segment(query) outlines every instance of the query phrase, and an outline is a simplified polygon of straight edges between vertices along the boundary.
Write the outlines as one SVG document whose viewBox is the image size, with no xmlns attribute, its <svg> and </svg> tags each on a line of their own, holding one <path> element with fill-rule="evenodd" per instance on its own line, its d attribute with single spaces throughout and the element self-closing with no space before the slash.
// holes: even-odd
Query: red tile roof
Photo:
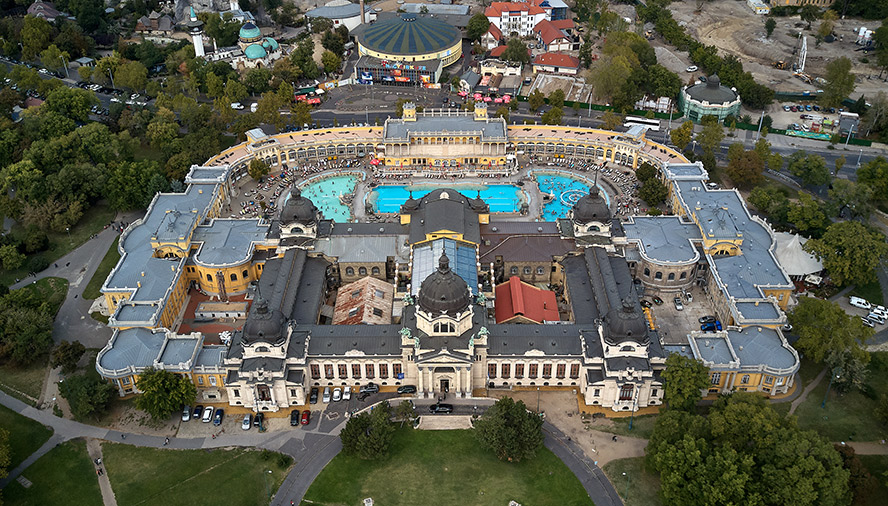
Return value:
<svg viewBox="0 0 888 506">
<path fill-rule="evenodd" d="M 512 276 L 508 282 L 496 286 L 495 291 L 496 298 L 495 305 L 495 319 L 498 324 L 515 318 L 519 316 L 538 323 L 545 321 L 559 321 L 557 300 L 554 292 L 538 288 L 523 282 L 516 276 Z"/>
<path fill-rule="evenodd" d="M 490 6 L 485 11 L 485 16 L 490 17 L 501 17 L 504 12 L 509 13 L 522 11 L 526 11 L 528 15 L 543 14 L 546 12 L 536 5 L 520 2 L 492 2 Z"/>
<path fill-rule="evenodd" d="M 532 65 L 544 65 L 565 68 L 579 68 L 579 60 L 576 58 L 565 54 L 557 53 L 543 53 L 535 58 Z"/>
<path fill-rule="evenodd" d="M 564 33 L 553 24 L 553 22 L 547 20 L 543 20 L 536 25 L 533 29 L 533 32 L 539 34 L 543 42 L 548 45 L 554 41 L 565 37 Z"/>
<path fill-rule="evenodd" d="M 575 23 L 570 19 L 562 19 L 558 20 L 550 21 L 555 27 L 562 30 L 575 28 Z"/>
<path fill-rule="evenodd" d="M 503 35 L 501 31 L 494 23 L 490 23 L 487 33 L 489 33 L 498 41 L 503 39 Z"/>
</svg>

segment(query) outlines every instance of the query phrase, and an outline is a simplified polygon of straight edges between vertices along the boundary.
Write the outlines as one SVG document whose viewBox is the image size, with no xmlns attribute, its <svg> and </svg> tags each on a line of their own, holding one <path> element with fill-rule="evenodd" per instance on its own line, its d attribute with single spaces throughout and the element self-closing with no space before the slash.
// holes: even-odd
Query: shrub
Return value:
<svg viewBox="0 0 888 506">
<path fill-rule="evenodd" d="M 35 255 L 30 258 L 28 262 L 28 266 L 29 270 L 36 273 L 42 271 L 48 267 L 50 263 L 44 256 L 40 255 Z"/>
</svg>

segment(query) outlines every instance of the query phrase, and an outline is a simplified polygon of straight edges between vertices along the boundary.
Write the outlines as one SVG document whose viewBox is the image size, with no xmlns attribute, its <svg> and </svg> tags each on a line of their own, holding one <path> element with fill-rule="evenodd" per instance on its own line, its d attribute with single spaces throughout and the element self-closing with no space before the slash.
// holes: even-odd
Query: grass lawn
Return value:
<svg viewBox="0 0 888 506">
<path fill-rule="evenodd" d="M 170 450 L 134 447 L 127 445 L 104 442 L 102 446 L 105 464 L 118 504 L 123 505 L 157 505 L 166 506 L 202 504 L 257 505 L 269 503 L 269 493 L 275 493 L 285 477 L 287 469 L 281 469 L 276 461 L 277 453 L 243 449 L 193 450 Z M 271 455 L 271 460 L 264 460 L 262 455 Z"/>
<path fill-rule="evenodd" d="M 68 281 L 62 278 L 54 277 L 48 277 L 39 280 L 35 283 L 26 286 L 20 289 L 21 290 L 34 292 L 38 298 L 47 301 L 51 307 L 50 313 L 54 316 L 58 311 L 66 298 L 68 287 Z"/>
<path fill-rule="evenodd" d="M 821 363 L 816 363 L 806 358 L 800 358 L 800 368 L 798 373 L 800 382 L 797 388 L 804 388 L 826 367 Z"/>
<path fill-rule="evenodd" d="M 7 469 L 13 469 L 49 439 L 52 434 L 52 430 L 3 406 L 0 406 L 0 426 L 9 432 L 10 456 L 10 464 Z"/>
<path fill-rule="evenodd" d="M 825 377 L 795 412 L 801 429 L 814 429 L 832 441 L 852 440 L 859 441 L 875 441 L 888 437 L 888 433 L 873 415 L 878 401 L 867 397 L 858 390 L 840 396 L 831 389 L 825 408 L 820 408 L 829 383 Z M 877 394 L 888 391 L 888 352 L 871 353 L 872 358 L 868 368 L 867 382 Z"/>
<path fill-rule="evenodd" d="M 110 208 L 106 203 L 102 202 L 87 209 L 78 223 L 67 233 L 47 232 L 49 240 L 49 246 L 47 250 L 41 253 L 51 264 L 85 242 L 93 235 L 103 230 L 104 226 L 110 223 L 116 215 L 116 211 Z M 16 278 L 23 279 L 27 276 L 28 268 L 26 264 L 22 268 L 15 270 L 0 270 L 0 283 L 7 285 L 12 285 Z M 15 234 L 18 225 L 12 228 Z"/>
<path fill-rule="evenodd" d="M 869 498 L 865 505 L 868 506 L 884 506 L 886 497 L 888 497 L 888 486 L 886 486 L 886 480 L 884 474 L 888 469 L 888 455 L 858 455 L 857 456 L 870 472 L 879 482 L 879 487 Z"/>
<path fill-rule="evenodd" d="M 342 454 L 337 455 L 321 473 L 306 493 L 304 504 L 327 505 L 357 505 L 365 498 L 372 497 L 376 504 L 395 505 L 506 505 L 511 499 L 526 505 L 593 505 L 577 477 L 548 449 L 543 448 L 534 459 L 518 463 L 500 462 L 488 450 L 481 448 L 469 430 L 426 431 L 404 428 L 398 430 L 386 457 L 378 461 L 370 462 Z"/>
<path fill-rule="evenodd" d="M 31 505 L 35 506 L 52 505 L 79 506 L 77 505 L 91 506 L 103 504 L 94 466 L 88 455 L 85 442 L 81 440 L 74 440 L 61 444 L 39 459 L 22 474 L 33 484 L 27 489 L 14 480 L 3 491 L 4 504 L 8 506 L 18 506 Z"/>
<path fill-rule="evenodd" d="M 658 495 L 660 484 L 658 476 L 647 471 L 644 465 L 644 457 L 636 457 L 611 461 L 602 468 L 627 506 L 658 506 L 662 504 Z"/>
<path fill-rule="evenodd" d="M 649 439 L 653 431 L 658 415 L 645 415 L 641 416 L 635 416 L 632 422 L 632 429 L 629 431 L 630 417 L 609 419 L 613 422 L 613 425 L 592 424 L 590 427 L 593 429 L 615 434 L 645 439 Z"/>
<path fill-rule="evenodd" d="M 12 396 L 30 405 L 34 405 L 34 399 L 38 399 L 41 394 L 44 380 L 47 374 L 48 361 L 48 357 L 44 357 L 39 359 L 33 364 L 26 366 L 16 366 L 8 363 L 0 364 L 0 389 Z"/>
<path fill-rule="evenodd" d="M 120 259 L 120 254 L 118 250 L 119 235 L 113 242 L 108 251 L 102 260 L 93 276 L 84 289 L 83 298 L 89 300 L 95 299 L 101 296 L 100 290 L 105 280 L 110 272 Z"/>
<path fill-rule="evenodd" d="M 873 304 L 883 305 L 884 302 L 880 284 L 877 280 L 868 284 L 856 286 L 850 293 L 850 295 L 857 296 L 865 299 L 869 302 Z"/>
</svg>

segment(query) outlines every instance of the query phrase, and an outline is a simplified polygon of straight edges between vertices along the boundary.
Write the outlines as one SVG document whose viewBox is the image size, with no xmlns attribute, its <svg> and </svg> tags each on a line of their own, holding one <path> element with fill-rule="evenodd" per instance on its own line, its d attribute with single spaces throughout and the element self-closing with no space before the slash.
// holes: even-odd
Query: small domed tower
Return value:
<svg viewBox="0 0 888 506">
<path fill-rule="evenodd" d="M 187 25 L 194 45 L 195 57 L 205 57 L 205 52 L 203 44 L 203 22 L 198 19 L 193 7 L 190 7 L 190 16 Z"/>
<path fill-rule="evenodd" d="M 442 253 L 437 270 L 428 276 L 421 284 L 417 299 L 417 328 L 430 335 L 459 335 L 470 329 L 472 325 L 472 294 L 466 282 L 449 268 L 449 260 L 446 253 Z"/>
<path fill-rule="evenodd" d="M 311 200 L 301 195 L 301 191 L 295 186 L 291 189 L 290 194 L 281 211 L 280 218 L 281 238 L 301 236 L 315 237 L 317 232 L 317 224 L 319 220 L 319 212 Z"/>
<path fill-rule="evenodd" d="M 568 214 L 574 225 L 574 233 L 576 237 L 595 235 L 595 236 L 610 237 L 611 233 L 611 214 L 609 209 L 605 200 L 601 195 L 597 184 L 593 184 L 590 188 L 588 193 L 579 199 Z"/>
</svg>

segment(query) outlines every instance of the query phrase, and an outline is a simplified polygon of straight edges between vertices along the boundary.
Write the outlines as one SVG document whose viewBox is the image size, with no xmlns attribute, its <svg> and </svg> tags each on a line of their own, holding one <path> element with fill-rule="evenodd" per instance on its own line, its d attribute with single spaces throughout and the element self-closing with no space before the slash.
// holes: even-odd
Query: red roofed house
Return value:
<svg viewBox="0 0 888 506">
<path fill-rule="evenodd" d="M 535 74 L 539 72 L 547 72 L 559 74 L 577 75 L 580 64 L 579 59 L 565 54 L 555 53 L 544 53 L 537 56 L 533 61 L 533 71 Z"/>
<path fill-rule="evenodd" d="M 556 296 L 554 292 L 538 288 L 523 282 L 516 276 L 511 276 L 509 281 L 496 286 L 495 291 L 495 318 L 497 324 L 506 323 L 527 323 L 540 324 L 546 321 L 560 321 Z"/>
<path fill-rule="evenodd" d="M 494 23 L 490 23 L 488 30 L 481 38 L 480 42 L 484 50 L 488 51 L 499 46 L 503 38 L 502 32 L 497 27 Z"/>
<path fill-rule="evenodd" d="M 55 7 L 53 3 L 39 0 L 30 5 L 27 10 L 27 14 L 36 17 L 42 18 L 51 23 L 57 18 L 63 16 Z"/>
<path fill-rule="evenodd" d="M 541 21 L 548 19 L 546 12 L 538 6 L 526 3 L 514 2 L 492 2 L 490 6 L 485 11 L 485 15 L 492 24 L 496 25 L 503 35 L 509 36 L 514 33 L 521 37 L 525 37 L 531 35 L 534 27 Z"/>
<path fill-rule="evenodd" d="M 536 36 L 538 41 L 542 43 L 546 51 L 568 51 L 572 49 L 572 42 L 571 38 L 561 30 L 557 28 L 553 22 L 547 20 L 543 20 L 534 27 L 533 32 Z"/>
<path fill-rule="evenodd" d="M 333 325 L 382 324 L 391 324 L 394 292 L 394 288 L 390 283 L 368 276 L 351 283 L 344 285 L 338 289 L 333 318 Z"/>
</svg>

